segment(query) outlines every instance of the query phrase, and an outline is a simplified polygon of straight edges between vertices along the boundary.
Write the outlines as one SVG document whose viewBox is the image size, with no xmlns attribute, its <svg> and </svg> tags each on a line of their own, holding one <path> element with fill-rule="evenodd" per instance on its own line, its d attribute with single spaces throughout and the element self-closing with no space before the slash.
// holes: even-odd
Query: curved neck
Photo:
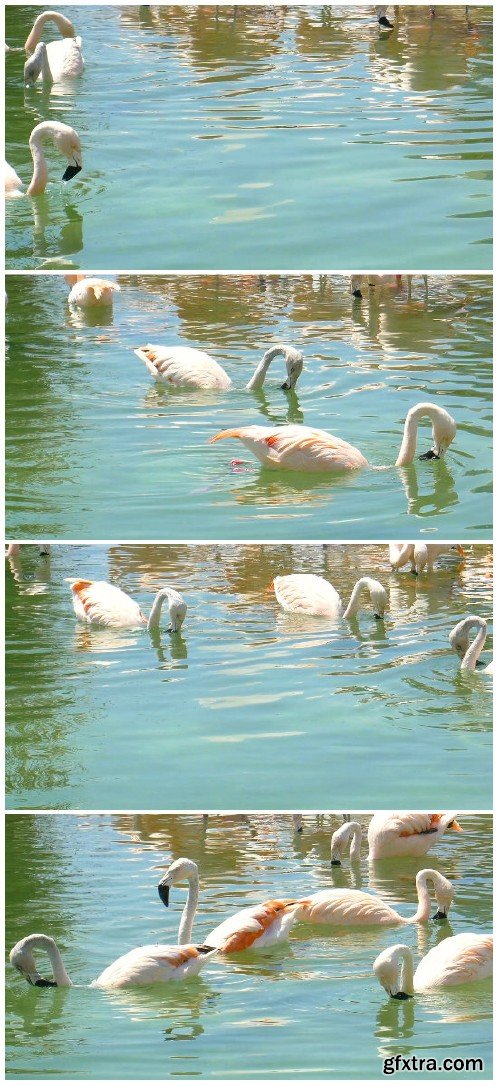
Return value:
<svg viewBox="0 0 500 1087">
<path fill-rule="evenodd" d="M 26 945 L 32 949 L 37 948 L 45 951 L 49 958 L 52 968 L 54 980 L 57 986 L 66 987 L 72 986 L 72 982 L 65 969 L 60 952 L 55 941 L 51 938 L 43 936 L 36 936 L 31 939 L 29 937 Z"/>
<path fill-rule="evenodd" d="M 413 980 L 414 972 L 413 957 L 410 948 L 406 947 L 402 947 L 400 953 L 401 962 L 400 983 L 400 991 L 408 995 L 412 995 L 414 991 Z"/>
<path fill-rule="evenodd" d="M 362 829 L 360 824 L 354 821 L 351 825 L 352 828 L 351 833 L 350 856 L 351 862 L 356 862 L 360 860 L 360 856 L 362 835 Z"/>
<path fill-rule="evenodd" d="M 48 176 L 47 163 L 42 148 L 42 139 L 51 133 L 45 128 L 46 122 L 43 122 L 32 131 L 29 141 L 29 145 L 33 162 L 33 176 L 27 191 L 27 195 L 36 195 L 44 192 L 47 184 Z"/>
<path fill-rule="evenodd" d="M 276 356 L 285 354 L 284 348 L 281 344 L 277 346 L 269 349 L 264 355 L 261 361 L 258 365 L 253 376 L 246 386 L 246 390 L 253 390 L 262 388 L 268 370 L 271 363 Z"/>
<path fill-rule="evenodd" d="M 359 579 L 352 591 L 349 603 L 344 613 L 343 618 L 349 619 L 355 616 L 359 610 L 361 594 L 365 589 L 370 591 L 370 579 L 364 578 Z"/>
<path fill-rule="evenodd" d="M 474 620 L 470 625 L 468 629 L 478 626 L 478 631 L 474 639 L 464 654 L 461 664 L 461 670 L 473 671 L 476 667 L 478 660 L 486 639 L 487 629 L 486 622 L 478 623 L 478 620 Z"/>
<path fill-rule="evenodd" d="M 430 418 L 433 425 L 433 434 L 434 432 L 434 425 L 440 415 L 440 409 L 433 405 L 424 404 L 412 409 L 408 412 L 405 422 L 403 437 L 398 457 L 396 461 L 396 466 L 402 466 L 410 464 L 413 462 L 416 450 L 418 427 L 421 418 L 426 417 Z"/>
<path fill-rule="evenodd" d="M 75 30 L 73 24 L 63 14 L 53 11 L 47 11 L 40 14 L 36 20 L 25 44 L 25 52 L 32 53 L 41 38 L 44 26 L 49 22 L 55 23 L 59 30 L 62 37 L 75 37 Z"/>
<path fill-rule="evenodd" d="M 169 589 L 161 589 L 156 595 L 149 617 L 147 624 L 147 630 L 156 630 L 159 626 L 163 602 L 165 599 L 169 599 Z"/>
<path fill-rule="evenodd" d="M 188 894 L 181 918 L 178 933 L 178 940 L 179 944 L 185 944 L 191 942 L 192 929 L 198 903 L 199 893 L 199 878 L 196 872 L 189 879 Z"/>
<path fill-rule="evenodd" d="M 418 905 L 416 913 L 409 919 L 409 923 L 416 923 L 425 922 L 430 918 L 432 905 L 427 883 L 427 879 L 431 877 L 427 871 L 422 871 L 417 874 L 416 881 L 416 886 L 418 901 Z"/>
</svg>

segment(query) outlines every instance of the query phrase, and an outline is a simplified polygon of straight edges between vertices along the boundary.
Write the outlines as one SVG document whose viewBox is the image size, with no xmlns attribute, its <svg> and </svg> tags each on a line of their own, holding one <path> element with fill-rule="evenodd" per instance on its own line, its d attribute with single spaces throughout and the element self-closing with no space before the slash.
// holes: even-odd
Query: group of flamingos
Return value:
<svg viewBox="0 0 500 1087">
<path fill-rule="evenodd" d="M 249 951 L 258 952 L 288 938 L 293 926 L 302 924 L 357 928 L 373 926 L 390 927 L 427 923 L 431 919 L 433 898 L 437 907 L 433 920 L 447 918 L 454 898 L 454 888 L 450 881 L 435 869 L 425 868 L 416 874 L 417 910 L 409 918 L 398 912 L 384 900 L 368 892 L 350 889 L 325 889 L 297 899 L 271 899 L 240 910 L 211 930 L 201 944 L 192 943 L 192 930 L 199 900 L 199 876 L 197 864 L 188 858 L 178 858 L 170 865 L 158 886 L 159 897 L 165 906 L 169 905 L 171 888 L 187 882 L 188 892 L 180 922 L 177 945 L 155 944 L 138 947 L 124 954 L 111 964 L 91 983 L 91 987 L 115 989 L 185 980 L 199 973 L 209 960 L 219 955 L 230 956 Z M 489 935 L 463 932 L 443 939 L 424 956 L 415 969 L 411 949 L 404 944 L 395 944 L 382 951 L 373 962 L 374 973 L 389 996 L 396 999 L 406 999 L 422 991 L 471 983 L 487 978 L 492 974 L 493 937 Z M 380 812 L 373 816 L 368 829 L 369 860 L 407 856 L 421 857 L 434 847 L 446 831 L 462 831 L 454 813 Z M 10 952 L 10 962 L 32 986 L 72 986 L 56 942 L 46 934 L 32 934 L 20 940 Z M 331 837 L 331 863 L 338 866 L 349 846 L 351 865 L 360 860 L 362 829 L 358 822 L 345 822 Z M 47 952 L 54 976 L 50 980 L 39 973 L 34 956 L 36 950 Z"/>
</svg>

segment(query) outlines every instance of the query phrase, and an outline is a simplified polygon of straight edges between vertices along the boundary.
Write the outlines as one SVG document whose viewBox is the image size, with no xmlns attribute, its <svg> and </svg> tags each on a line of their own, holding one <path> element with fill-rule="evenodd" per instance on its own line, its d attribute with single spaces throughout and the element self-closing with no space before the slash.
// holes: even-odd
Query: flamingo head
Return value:
<svg viewBox="0 0 500 1087">
<path fill-rule="evenodd" d="M 171 622 L 170 631 L 172 633 L 178 633 L 181 629 L 183 623 L 187 612 L 187 606 L 185 602 L 179 594 L 175 594 L 178 599 L 171 600 L 169 606 L 169 613 Z"/>
<path fill-rule="evenodd" d="M 83 166 L 82 151 L 79 137 L 75 130 L 69 126 L 64 125 L 60 128 L 65 130 L 54 133 L 54 144 L 63 156 L 67 158 L 69 163 L 63 175 L 62 181 L 66 181 L 70 180 L 74 177 L 82 170 Z"/>
<path fill-rule="evenodd" d="M 26 937 L 19 941 L 12 949 L 9 956 L 10 962 L 19 973 L 27 980 L 29 984 L 39 987 L 55 987 L 57 983 L 53 980 L 49 980 L 40 975 L 37 969 L 32 949 L 33 944 L 39 941 L 43 941 L 45 946 L 48 942 L 53 942 L 49 936 L 34 936 Z"/>
<path fill-rule="evenodd" d="M 442 459 L 453 440 L 456 434 L 457 427 L 454 419 L 443 409 L 435 410 L 432 420 L 433 440 L 434 446 L 425 453 L 419 456 L 420 461 L 436 459 Z"/>
<path fill-rule="evenodd" d="M 382 620 L 389 603 L 387 592 L 380 582 L 375 581 L 371 593 L 372 605 L 374 609 L 374 618 L 377 620 Z"/>
<path fill-rule="evenodd" d="M 27 86 L 31 86 L 35 84 L 42 70 L 43 58 L 46 51 L 46 47 L 44 43 L 40 42 L 25 63 L 24 68 L 24 81 Z"/>
<path fill-rule="evenodd" d="M 280 388 L 289 391 L 294 389 L 302 372 L 304 362 L 302 353 L 291 347 L 287 347 L 285 351 L 285 363 L 287 371 L 287 379 Z"/>
<path fill-rule="evenodd" d="M 198 868 L 195 862 L 187 858 L 179 858 L 171 864 L 158 886 L 158 891 L 160 898 L 164 905 L 168 907 L 170 887 L 188 881 L 198 879 Z"/>
<path fill-rule="evenodd" d="M 378 956 L 373 964 L 373 970 L 380 983 L 390 997 L 401 1000 L 409 999 L 413 994 L 412 992 L 407 992 L 400 987 L 400 961 L 401 957 L 406 955 L 409 949 L 402 945 L 395 945 L 386 949 Z"/>
<path fill-rule="evenodd" d="M 359 300 L 363 297 L 361 289 L 361 275 L 351 275 L 350 285 L 351 293 L 353 297 Z"/>
</svg>

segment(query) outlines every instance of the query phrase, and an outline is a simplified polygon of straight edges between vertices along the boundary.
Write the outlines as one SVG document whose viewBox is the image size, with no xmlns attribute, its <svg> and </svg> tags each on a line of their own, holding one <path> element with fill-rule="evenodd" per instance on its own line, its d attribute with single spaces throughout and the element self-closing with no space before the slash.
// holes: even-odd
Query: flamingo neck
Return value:
<svg viewBox="0 0 500 1087">
<path fill-rule="evenodd" d="M 418 901 L 418 905 L 416 913 L 409 919 L 410 923 L 422 923 L 428 921 L 431 915 L 432 904 L 427 882 L 428 878 L 432 879 L 435 889 L 435 882 L 429 870 L 425 870 L 418 873 L 416 879 L 416 886 Z"/>
<path fill-rule="evenodd" d="M 75 30 L 73 25 L 70 20 L 60 13 L 53 11 L 47 11 L 40 14 L 36 19 L 32 29 L 25 43 L 25 51 L 29 53 L 33 52 L 41 37 L 45 25 L 49 22 L 55 23 L 59 30 L 63 38 L 75 38 Z"/>
<path fill-rule="evenodd" d="M 191 941 L 193 923 L 196 913 L 199 896 L 199 878 L 197 873 L 193 873 L 189 878 L 187 899 L 181 917 L 178 934 L 178 940 L 179 944 L 185 944 Z"/>
<path fill-rule="evenodd" d="M 37 125 L 30 135 L 29 144 L 33 162 L 33 176 L 27 191 L 27 195 L 37 195 L 44 192 L 47 184 L 48 176 L 48 172 L 46 160 L 42 148 L 42 142 L 44 138 L 52 134 L 53 130 L 50 122 L 43 122 Z"/>
<path fill-rule="evenodd" d="M 413 957 L 410 948 L 403 945 L 400 950 L 401 965 L 400 978 L 400 991 L 408 995 L 412 995 L 414 991 L 413 976 L 414 978 L 414 970 Z"/>
<path fill-rule="evenodd" d="M 343 618 L 349 619 L 355 617 L 360 607 L 360 599 L 362 594 L 365 589 L 369 591 L 371 597 L 371 578 L 364 577 L 359 579 L 352 591 L 348 605 L 344 613 Z"/>
<path fill-rule="evenodd" d="M 170 594 L 168 589 L 161 589 L 157 594 L 154 601 L 147 624 L 147 628 L 149 631 L 158 629 L 159 625 L 163 602 L 165 599 L 169 599 Z"/>
<path fill-rule="evenodd" d="M 31 949 L 38 948 L 45 951 L 49 958 L 52 968 L 54 980 L 57 986 L 64 987 L 72 987 L 72 982 L 68 975 L 64 966 L 60 952 L 55 941 L 50 937 L 42 935 L 36 935 L 33 937 L 29 937 L 25 945 Z"/>
<path fill-rule="evenodd" d="M 487 626 L 484 620 L 474 619 L 468 626 L 467 631 L 477 625 L 478 630 L 474 639 L 467 649 L 462 659 L 461 666 L 461 670 L 470 671 L 474 671 L 485 642 L 487 633 Z"/>
<path fill-rule="evenodd" d="M 352 830 L 351 831 L 350 858 L 351 862 L 359 862 L 360 858 L 362 834 L 362 829 L 360 824 L 354 821 L 351 825 Z"/>
<path fill-rule="evenodd" d="M 279 355 L 284 355 L 284 350 L 283 346 L 279 345 L 267 350 L 261 361 L 258 365 L 253 376 L 246 386 L 246 390 L 254 390 L 262 388 L 264 384 L 265 378 L 270 365 L 274 358 Z"/>
<path fill-rule="evenodd" d="M 430 418 L 433 426 L 433 438 L 435 441 L 435 424 L 442 416 L 441 409 L 431 404 L 420 404 L 410 410 L 407 415 L 405 422 L 402 442 L 396 464 L 398 467 L 410 464 L 413 462 L 416 450 L 418 427 L 421 418 L 426 417 Z"/>
</svg>

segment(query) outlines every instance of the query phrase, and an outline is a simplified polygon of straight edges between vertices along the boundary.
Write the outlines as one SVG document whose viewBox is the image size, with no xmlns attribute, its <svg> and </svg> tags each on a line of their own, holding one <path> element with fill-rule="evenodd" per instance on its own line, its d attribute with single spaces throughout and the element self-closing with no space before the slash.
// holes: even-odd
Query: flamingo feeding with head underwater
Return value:
<svg viewBox="0 0 500 1087">
<path fill-rule="evenodd" d="M 361 577 L 353 588 L 347 608 L 343 611 L 341 598 L 332 584 L 322 577 L 312 574 L 292 574 L 275 577 L 272 584 L 278 603 L 288 613 L 292 614 L 322 617 L 342 617 L 346 619 L 353 619 L 358 614 L 362 594 L 365 590 L 369 596 L 375 619 L 382 619 L 388 604 L 388 597 L 386 591 L 379 581 L 370 577 Z"/>
<path fill-rule="evenodd" d="M 156 381 L 165 383 L 174 387 L 181 387 L 225 391 L 233 387 L 231 379 L 219 363 L 204 351 L 184 346 L 170 347 L 147 344 L 133 351 L 145 364 Z M 293 347 L 281 344 L 268 349 L 257 367 L 253 376 L 246 386 L 249 391 L 262 389 L 269 366 L 276 356 L 283 355 L 288 376 L 280 388 L 293 391 L 303 368 L 303 355 Z"/>
<path fill-rule="evenodd" d="M 81 37 L 75 35 L 75 29 L 70 20 L 57 11 L 45 11 L 37 16 L 25 44 L 25 51 L 30 55 L 24 66 L 24 79 L 26 84 L 33 84 L 38 80 L 52 83 L 79 76 L 83 72 L 84 66 Z M 59 40 L 45 43 L 40 40 L 45 25 L 50 22 L 55 23 L 62 36 Z"/>
<path fill-rule="evenodd" d="M 159 590 L 156 596 L 148 619 L 144 615 L 139 606 L 129 595 L 117 587 L 106 582 L 80 579 L 71 583 L 73 607 L 77 618 L 83 622 L 104 627 L 136 629 L 145 626 L 150 632 L 159 628 L 160 618 L 163 602 L 167 600 L 171 625 L 169 629 L 171 633 L 180 631 L 187 612 L 187 606 L 181 594 L 167 585 Z"/>
<path fill-rule="evenodd" d="M 461 659 L 460 671 L 475 671 L 487 636 L 487 623 L 482 617 L 471 615 L 457 623 L 450 633 L 449 638 L 450 643 Z M 493 659 L 486 667 L 478 670 L 482 674 L 493 674 Z M 478 629 L 476 635 L 471 644 L 469 639 L 470 633 L 474 628 Z"/>
<path fill-rule="evenodd" d="M 444 939 L 427 953 L 414 969 L 413 957 L 410 948 L 405 945 L 394 945 L 383 951 L 376 959 L 373 965 L 374 973 L 389 996 L 398 999 L 407 999 L 417 992 L 422 992 L 430 989 L 455 986 L 474 982 L 491 977 L 493 964 L 493 936 L 469 933 L 462 933 Z"/>
<path fill-rule="evenodd" d="M 297 424 L 272 427 L 253 425 L 220 431 L 210 439 L 210 443 L 229 438 L 239 439 L 265 467 L 289 469 L 295 471 L 332 473 L 356 470 L 370 465 L 366 459 L 356 447 L 324 431 Z M 431 418 L 434 446 L 427 453 L 420 455 L 419 460 L 441 459 L 456 435 L 456 422 L 443 408 L 431 403 L 419 403 L 409 410 L 405 420 L 403 437 L 396 465 L 402 467 L 412 463 L 416 452 L 417 433 L 420 420 L 425 417 Z"/>
<path fill-rule="evenodd" d="M 64 277 L 66 282 L 71 288 L 68 298 L 69 305 L 77 308 L 110 307 L 113 303 L 113 293 L 122 291 L 119 285 L 113 281 L 95 277 L 87 277 L 82 274 L 66 274 Z"/>
<path fill-rule="evenodd" d="M 23 183 L 15 171 L 9 164 L 5 162 L 5 197 L 37 196 L 45 191 L 48 180 L 48 169 L 42 146 L 44 139 L 51 138 L 55 147 L 69 162 L 61 180 L 66 181 L 70 180 L 82 170 L 82 156 L 80 140 L 76 131 L 70 126 L 57 121 L 43 121 L 32 130 L 29 140 L 29 145 L 33 162 L 33 175 L 25 195 L 23 191 Z"/>
<path fill-rule="evenodd" d="M 412 574 L 422 575 L 427 568 L 428 573 L 433 573 L 434 565 L 438 557 L 449 552 L 456 552 L 461 560 L 465 558 L 465 551 L 461 545 L 454 545 L 428 544 L 421 542 L 413 544 L 389 544 L 389 560 L 393 570 L 402 570 L 410 561 Z"/>
<path fill-rule="evenodd" d="M 295 921 L 313 924 L 326 924 L 348 926 L 395 925 L 425 923 L 430 919 L 432 910 L 431 898 L 428 887 L 428 882 L 432 884 L 438 910 L 432 919 L 446 919 L 453 900 L 453 885 L 435 869 L 423 869 L 416 875 L 416 888 L 418 899 L 417 911 L 409 917 L 400 914 L 381 898 L 363 891 L 350 889 L 327 889 L 315 893 L 300 901 L 300 907 L 295 916 Z"/>
<path fill-rule="evenodd" d="M 286 938 L 291 930 L 297 905 L 296 900 L 268 900 L 256 906 L 244 908 L 217 926 L 208 935 L 205 944 L 227 954 L 252 949 L 268 947 Z M 192 926 L 198 900 L 198 868 L 191 860 L 191 877 L 189 881 L 188 898 L 183 916 L 186 920 L 188 925 Z M 164 877 L 158 885 L 158 892 L 163 903 L 168 907 L 169 901 L 169 889 L 173 882 Z M 191 926 L 186 930 L 191 933 Z"/>
<path fill-rule="evenodd" d="M 369 859 L 373 860 L 390 857 L 407 855 L 422 856 L 431 849 L 447 830 L 462 831 L 456 819 L 456 813 L 434 814 L 419 812 L 399 812 L 376 812 L 370 822 L 367 833 L 369 848 Z"/>
</svg>

